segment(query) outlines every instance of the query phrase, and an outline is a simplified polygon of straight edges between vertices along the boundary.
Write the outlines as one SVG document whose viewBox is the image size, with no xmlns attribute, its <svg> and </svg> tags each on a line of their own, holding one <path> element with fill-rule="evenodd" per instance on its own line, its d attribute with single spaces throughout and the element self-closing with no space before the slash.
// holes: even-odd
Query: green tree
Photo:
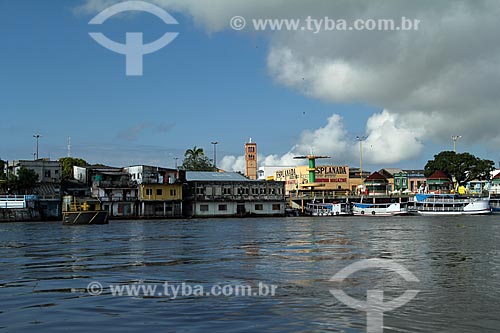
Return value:
<svg viewBox="0 0 500 333">
<path fill-rule="evenodd" d="M 191 149 L 187 149 L 184 154 L 184 160 L 181 168 L 188 171 L 216 171 L 212 162 L 204 153 L 203 149 L 195 146 Z"/>
<path fill-rule="evenodd" d="M 483 160 L 469 153 L 460 153 L 458 154 L 452 151 L 443 151 L 436 155 L 435 155 L 433 160 L 429 160 L 425 166 L 424 172 L 426 177 L 428 177 L 433 173 L 438 170 L 442 171 L 455 181 L 458 186 L 463 185 L 472 180 L 490 180 L 490 172 L 494 170 L 494 162 L 490 160 Z"/>
<path fill-rule="evenodd" d="M 16 185 L 15 183 L 17 190 L 21 193 L 31 193 L 33 188 L 34 188 L 38 180 L 38 175 L 35 171 L 31 169 L 27 169 L 26 167 L 21 167 L 18 171 Z"/>
<path fill-rule="evenodd" d="M 88 164 L 85 160 L 78 158 L 68 157 L 64 157 L 59 159 L 60 164 L 61 162 L 62 171 L 62 175 L 63 179 L 69 179 L 73 178 L 73 166 L 87 166 Z"/>
</svg>

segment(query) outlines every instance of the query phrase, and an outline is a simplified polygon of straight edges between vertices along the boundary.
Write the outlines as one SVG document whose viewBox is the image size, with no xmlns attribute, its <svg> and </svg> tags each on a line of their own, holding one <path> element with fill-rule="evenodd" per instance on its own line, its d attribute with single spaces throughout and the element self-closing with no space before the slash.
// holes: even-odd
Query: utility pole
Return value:
<svg viewBox="0 0 500 333">
<path fill-rule="evenodd" d="M 220 142 L 216 141 L 212 141 L 211 144 L 213 144 L 214 148 L 214 157 L 213 155 L 214 167 L 215 171 L 217 171 L 216 160 L 216 145 Z"/>
<path fill-rule="evenodd" d="M 453 147 L 455 154 L 456 152 L 456 141 L 461 138 L 463 137 L 459 135 L 452 135 L 451 138 L 453 141 Z"/>
<path fill-rule="evenodd" d="M 362 160 L 363 153 L 362 144 L 365 139 L 366 140 L 367 137 L 365 136 L 356 136 L 356 139 L 359 141 L 360 145 L 360 173 L 361 183 L 363 186 L 364 182 L 363 178 Z"/>
<path fill-rule="evenodd" d="M 34 154 L 36 160 L 40 159 L 39 158 L 39 139 L 41 136 L 40 134 L 36 134 L 32 136 L 36 139 L 36 154 Z"/>
</svg>

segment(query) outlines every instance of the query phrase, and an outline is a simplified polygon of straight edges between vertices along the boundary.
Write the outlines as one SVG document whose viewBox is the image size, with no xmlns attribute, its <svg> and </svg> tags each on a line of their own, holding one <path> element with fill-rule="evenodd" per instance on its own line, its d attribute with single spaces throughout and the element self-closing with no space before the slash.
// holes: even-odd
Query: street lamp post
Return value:
<svg viewBox="0 0 500 333">
<path fill-rule="evenodd" d="M 456 141 L 461 138 L 463 137 L 459 135 L 452 135 L 451 138 L 453 141 L 453 147 L 455 154 L 456 152 Z"/>
<path fill-rule="evenodd" d="M 38 134 L 36 134 L 32 136 L 36 139 L 36 154 L 35 152 L 36 160 L 40 159 L 39 158 L 39 138 L 42 136 Z"/>
<path fill-rule="evenodd" d="M 362 171 L 363 173 L 362 164 L 362 151 L 363 153 L 362 147 L 362 143 L 366 138 L 366 136 L 356 136 L 356 139 L 359 141 L 360 145 L 360 174 L 361 184 L 364 184 L 363 176 Z"/>
<path fill-rule="evenodd" d="M 214 166 L 215 171 L 217 171 L 216 160 L 216 146 L 218 143 L 218 141 L 212 141 L 211 144 L 213 144 L 214 148 L 214 154 L 213 158 Z"/>
</svg>

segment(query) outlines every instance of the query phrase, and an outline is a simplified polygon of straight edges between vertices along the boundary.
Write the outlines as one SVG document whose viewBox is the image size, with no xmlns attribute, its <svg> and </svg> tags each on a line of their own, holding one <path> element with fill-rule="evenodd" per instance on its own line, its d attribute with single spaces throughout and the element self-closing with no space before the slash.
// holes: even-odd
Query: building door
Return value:
<svg viewBox="0 0 500 333">
<path fill-rule="evenodd" d="M 246 213 L 245 206 L 244 204 L 238 204 L 237 207 L 237 214 L 240 215 L 244 215 Z"/>
</svg>

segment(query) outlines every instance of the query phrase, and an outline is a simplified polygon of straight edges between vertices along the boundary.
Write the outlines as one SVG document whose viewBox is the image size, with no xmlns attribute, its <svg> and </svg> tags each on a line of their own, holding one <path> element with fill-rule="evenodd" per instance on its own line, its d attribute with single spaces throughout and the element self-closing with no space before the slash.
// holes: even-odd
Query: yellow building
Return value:
<svg viewBox="0 0 500 333">
<path fill-rule="evenodd" d="M 155 183 L 153 184 L 143 184 L 139 185 L 139 201 L 178 201 L 182 200 L 182 184 L 159 184 Z"/>
<path fill-rule="evenodd" d="M 182 216 L 182 191 L 183 185 L 180 183 L 168 184 L 154 183 L 152 184 L 143 184 L 139 185 L 139 201 L 140 199 L 139 215 L 147 217 L 167 217 Z"/>
</svg>

